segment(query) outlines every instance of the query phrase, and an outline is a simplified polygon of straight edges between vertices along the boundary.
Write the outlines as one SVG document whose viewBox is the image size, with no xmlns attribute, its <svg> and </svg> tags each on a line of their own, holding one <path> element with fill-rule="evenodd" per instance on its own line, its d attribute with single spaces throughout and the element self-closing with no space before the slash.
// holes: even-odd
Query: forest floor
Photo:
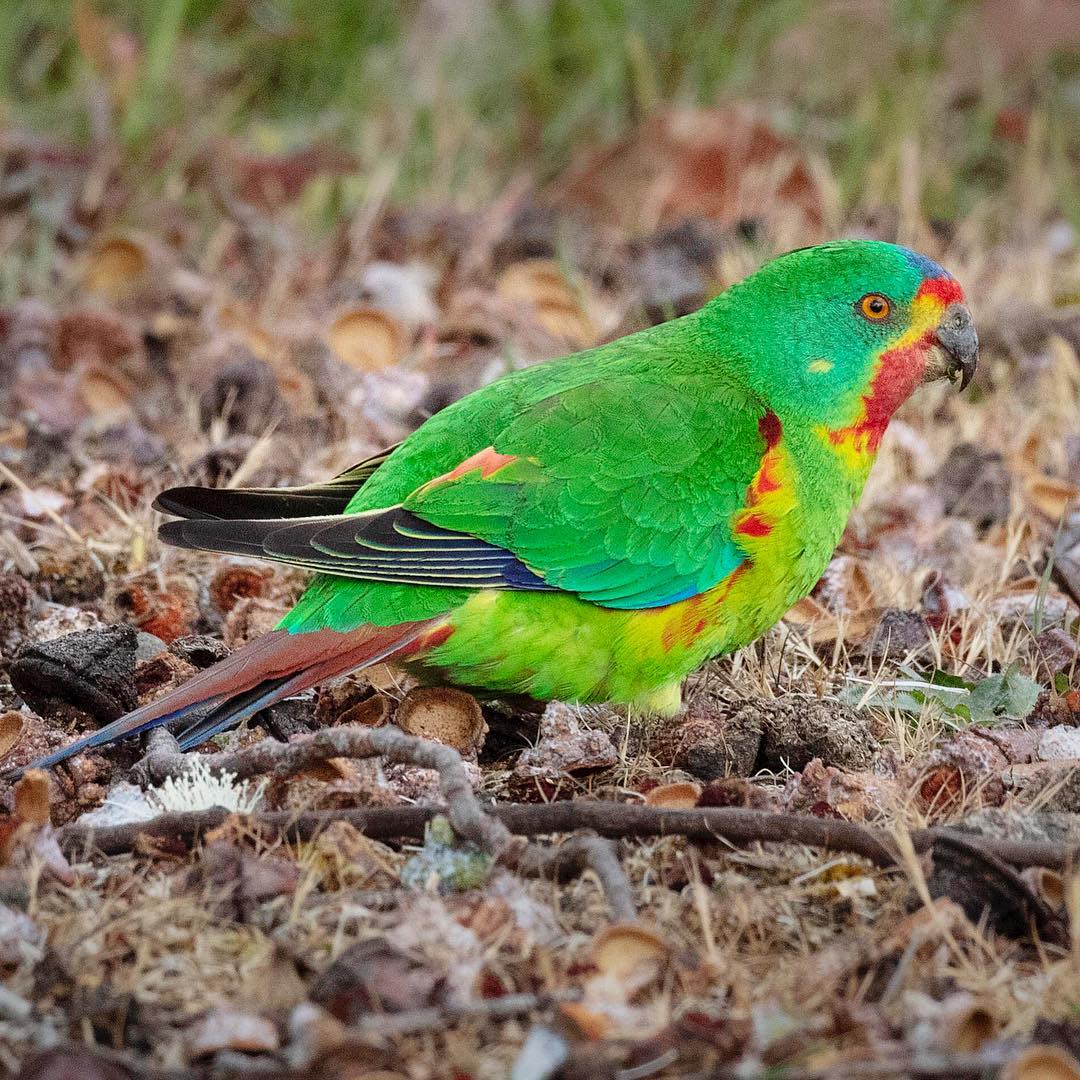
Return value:
<svg viewBox="0 0 1080 1080">
<path fill-rule="evenodd" d="M 176 482 L 269 486 L 318 480 L 401 439 L 433 412 L 506 371 L 572 352 L 693 309 L 777 251 L 843 234 L 902 241 L 939 260 L 965 285 L 984 348 L 972 388 L 926 387 L 894 420 L 864 497 L 816 591 L 755 645 L 712 663 L 687 683 L 684 715 L 664 722 L 605 708 L 476 701 L 467 694 L 417 688 L 385 666 L 286 701 L 181 761 L 168 741 L 112 747 L 3 788 L 0 824 L 0 1069 L 39 1079 L 225 1075 L 396 1078 L 699 1077 L 1080 1076 L 1080 882 L 1070 859 L 1080 842 L 1080 252 L 1075 216 L 1075 155 L 1039 97 L 997 103 L 971 174 L 995 178 L 970 206 L 931 216 L 925 200 L 947 187 L 927 145 L 912 137 L 893 146 L 888 184 L 870 163 L 856 193 L 819 132 L 796 138 L 752 94 L 720 107 L 660 107 L 537 180 L 509 171 L 479 200 L 399 188 L 404 157 L 386 172 L 319 136 L 283 149 L 184 127 L 149 133 L 108 124 L 132 39 L 82 5 L 92 139 L 14 122 L 3 131 L 0 158 L 0 764 L 20 765 L 160 694 L 275 624 L 304 588 L 301 572 L 169 549 L 157 542 L 153 495 Z M 954 119 L 971 105 L 958 91 L 940 109 Z M 438 737 L 456 750 L 435 754 L 415 736 Z"/>
</svg>

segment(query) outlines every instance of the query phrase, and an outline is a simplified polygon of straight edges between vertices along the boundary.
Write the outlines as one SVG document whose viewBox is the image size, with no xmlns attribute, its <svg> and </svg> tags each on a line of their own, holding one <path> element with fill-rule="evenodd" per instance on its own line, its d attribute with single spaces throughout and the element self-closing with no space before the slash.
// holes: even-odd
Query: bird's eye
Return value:
<svg viewBox="0 0 1080 1080">
<path fill-rule="evenodd" d="M 857 302 L 857 310 L 865 318 L 870 321 L 879 322 L 888 318 L 891 313 L 892 307 L 887 297 L 877 293 L 872 293 L 864 296 Z"/>
</svg>

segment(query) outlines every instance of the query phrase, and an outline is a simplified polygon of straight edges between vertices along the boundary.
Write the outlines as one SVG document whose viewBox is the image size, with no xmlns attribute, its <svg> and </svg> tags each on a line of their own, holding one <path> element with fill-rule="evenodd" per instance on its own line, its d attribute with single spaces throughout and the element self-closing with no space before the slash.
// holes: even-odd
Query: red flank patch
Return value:
<svg viewBox="0 0 1080 1080">
<path fill-rule="evenodd" d="M 782 436 L 782 423 L 774 412 L 768 411 L 759 420 L 759 431 L 769 449 L 774 448 L 779 442 Z"/>
<path fill-rule="evenodd" d="M 767 536 L 771 533 L 773 527 L 758 514 L 750 514 L 738 524 L 736 531 L 742 535 L 759 538 Z"/>
</svg>

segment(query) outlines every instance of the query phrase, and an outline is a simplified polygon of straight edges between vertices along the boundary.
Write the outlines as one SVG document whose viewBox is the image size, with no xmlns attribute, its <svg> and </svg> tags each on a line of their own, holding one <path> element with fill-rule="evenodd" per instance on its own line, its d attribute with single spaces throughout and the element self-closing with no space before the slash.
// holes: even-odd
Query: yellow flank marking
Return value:
<svg viewBox="0 0 1080 1080">
<path fill-rule="evenodd" d="M 830 372 L 835 366 L 833 362 L 823 358 L 811 361 L 808 366 L 808 372 L 815 374 L 824 374 Z"/>
</svg>

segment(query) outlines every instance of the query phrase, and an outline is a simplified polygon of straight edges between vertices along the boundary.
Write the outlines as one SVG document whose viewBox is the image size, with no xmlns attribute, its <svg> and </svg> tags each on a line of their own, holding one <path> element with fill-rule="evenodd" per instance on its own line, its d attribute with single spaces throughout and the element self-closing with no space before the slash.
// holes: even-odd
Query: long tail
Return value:
<svg viewBox="0 0 1080 1080">
<path fill-rule="evenodd" d="M 0 771 L 0 778 L 12 779 L 28 768 L 49 768 L 81 752 L 207 711 L 179 733 L 180 749 L 187 750 L 277 701 L 311 687 L 324 680 L 383 661 L 409 648 L 432 623 L 418 620 L 389 627 L 366 626 L 346 633 L 325 629 L 294 634 L 280 628 L 262 636 L 159 699 L 141 707 L 77 741 L 26 766 Z"/>
</svg>

